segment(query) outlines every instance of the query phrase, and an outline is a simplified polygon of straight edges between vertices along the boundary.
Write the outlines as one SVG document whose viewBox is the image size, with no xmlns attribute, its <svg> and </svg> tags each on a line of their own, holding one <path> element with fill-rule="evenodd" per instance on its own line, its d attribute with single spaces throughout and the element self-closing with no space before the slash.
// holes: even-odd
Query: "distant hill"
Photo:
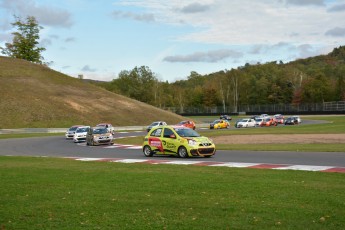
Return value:
<svg viewBox="0 0 345 230">
<path fill-rule="evenodd" d="M 0 129 L 2 128 L 68 127 L 75 124 L 96 125 L 97 123 L 108 122 L 116 126 L 147 125 L 153 121 L 158 120 L 163 120 L 170 124 L 175 124 L 184 118 L 175 114 L 108 91 L 95 85 L 63 74 L 41 65 L 34 64 L 28 61 L 4 57 L 0 57 Z"/>
</svg>

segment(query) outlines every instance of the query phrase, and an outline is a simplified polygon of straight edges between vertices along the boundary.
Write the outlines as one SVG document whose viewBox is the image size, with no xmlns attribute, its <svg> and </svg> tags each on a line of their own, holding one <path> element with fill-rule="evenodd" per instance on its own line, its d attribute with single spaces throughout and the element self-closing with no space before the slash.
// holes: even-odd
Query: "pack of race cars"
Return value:
<svg viewBox="0 0 345 230">
<path fill-rule="evenodd" d="M 109 145 L 113 144 L 114 127 L 111 124 L 107 123 L 100 123 L 94 127 L 82 125 L 75 125 L 71 127 L 66 131 L 65 136 L 66 139 L 74 139 L 72 140 L 76 143 L 81 142 L 86 142 L 87 145 L 94 145 L 109 144 Z"/>
<path fill-rule="evenodd" d="M 194 122 L 190 120 L 186 120 L 174 125 L 167 125 L 167 123 L 163 121 L 155 121 L 146 128 L 147 134 L 144 138 L 142 149 L 145 156 L 150 157 L 154 155 L 171 155 L 183 158 L 199 156 L 197 157 L 212 157 L 216 152 L 216 147 L 212 140 L 206 137 L 201 135 L 195 131 L 196 126 Z M 86 142 L 86 144 L 91 146 L 98 145 L 112 145 L 115 132 L 114 127 L 108 123 L 100 123 L 94 127 L 82 125 L 75 125 L 69 128 L 65 134 L 66 139 L 73 139 L 74 143 L 81 142 Z M 266 114 L 261 114 L 263 115 L 237 120 L 234 126 L 237 128 L 247 127 L 270 126 L 276 126 L 279 124 L 298 124 L 302 122 L 299 116 L 293 116 L 286 119 L 281 114 L 277 114 L 271 117 Z M 221 115 L 220 118 L 212 122 L 209 126 L 210 129 L 218 129 L 229 128 L 230 126 L 231 117 L 227 115 Z"/>
<path fill-rule="evenodd" d="M 244 128 L 253 127 L 263 127 L 276 126 L 280 124 L 289 125 L 296 125 L 301 123 L 302 122 L 300 117 L 296 115 L 286 118 L 281 114 L 277 114 L 273 116 L 269 116 L 268 114 L 262 114 L 260 115 L 254 116 L 237 120 L 233 127 L 240 128 L 246 127 Z"/>
</svg>

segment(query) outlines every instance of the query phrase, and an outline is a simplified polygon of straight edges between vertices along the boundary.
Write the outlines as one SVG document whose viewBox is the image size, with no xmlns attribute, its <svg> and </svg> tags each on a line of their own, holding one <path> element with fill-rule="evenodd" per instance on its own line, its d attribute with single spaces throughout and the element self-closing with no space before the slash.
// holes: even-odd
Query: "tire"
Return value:
<svg viewBox="0 0 345 230">
<path fill-rule="evenodd" d="M 143 152 L 146 157 L 152 157 L 153 156 L 153 152 L 150 147 L 151 146 L 145 145 L 143 149 Z"/>
<path fill-rule="evenodd" d="M 181 146 L 180 148 L 179 146 L 178 152 L 178 156 L 181 158 L 188 158 L 188 156 L 187 149 L 185 147 Z"/>
</svg>

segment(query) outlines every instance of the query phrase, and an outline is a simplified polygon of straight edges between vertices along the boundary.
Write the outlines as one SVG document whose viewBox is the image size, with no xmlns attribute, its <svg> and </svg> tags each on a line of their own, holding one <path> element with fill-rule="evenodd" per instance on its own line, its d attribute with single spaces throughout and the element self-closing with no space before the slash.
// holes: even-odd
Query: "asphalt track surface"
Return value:
<svg viewBox="0 0 345 230">
<path fill-rule="evenodd" d="M 272 164 L 304 165 L 317 166 L 322 166 L 345 167 L 345 152 L 298 152 L 276 151 L 232 151 L 218 150 L 216 154 L 210 158 L 191 158 L 183 159 L 171 156 L 155 156 L 148 158 L 144 156 L 140 147 L 134 147 L 134 149 L 128 146 L 87 146 L 84 144 L 76 144 L 71 140 L 67 140 L 62 136 L 55 136 L 51 137 L 28 138 L 8 139 L 0 139 L 0 155 L 7 156 L 35 156 L 58 157 L 85 158 L 110 158 L 127 159 L 150 160 L 184 161 L 213 162 L 228 162 L 249 163 Z M 138 136 L 143 136 L 147 132 L 133 132 L 129 133 L 117 133 L 115 137 Z"/>
</svg>

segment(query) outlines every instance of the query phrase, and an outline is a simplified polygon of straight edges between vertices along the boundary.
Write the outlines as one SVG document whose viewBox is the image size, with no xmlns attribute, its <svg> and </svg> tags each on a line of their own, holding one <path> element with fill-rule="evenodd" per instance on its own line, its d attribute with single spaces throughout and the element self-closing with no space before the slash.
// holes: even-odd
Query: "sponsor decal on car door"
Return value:
<svg viewBox="0 0 345 230">
<path fill-rule="evenodd" d="M 158 149 L 161 152 L 165 151 L 163 149 L 162 141 L 159 138 L 155 137 L 150 137 L 148 141 L 150 146 L 151 146 Z"/>
<path fill-rule="evenodd" d="M 169 128 L 165 128 L 164 130 L 162 142 L 163 144 L 164 152 L 168 154 L 171 153 L 176 153 L 176 134 Z"/>
</svg>

